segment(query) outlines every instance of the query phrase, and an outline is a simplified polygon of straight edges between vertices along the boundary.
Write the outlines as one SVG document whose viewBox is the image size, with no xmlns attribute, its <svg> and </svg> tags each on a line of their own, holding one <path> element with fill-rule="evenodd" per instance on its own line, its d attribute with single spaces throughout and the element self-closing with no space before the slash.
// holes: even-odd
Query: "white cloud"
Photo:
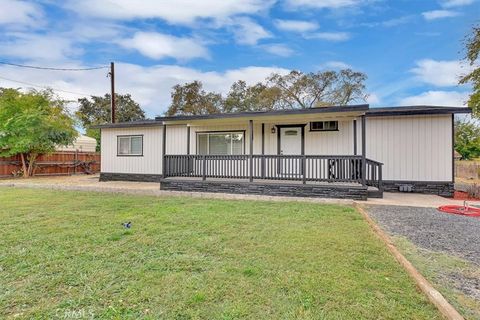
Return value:
<svg viewBox="0 0 480 320">
<path fill-rule="evenodd" d="M 447 10 L 432 10 L 434 11 L 429 11 L 421 13 L 426 20 L 434 20 L 443 18 L 454 17 L 459 15 L 459 13 L 455 11 Z"/>
<path fill-rule="evenodd" d="M 290 71 L 282 68 L 250 66 L 242 68 L 227 70 L 223 72 L 206 71 L 174 65 L 157 65 L 146 67 L 134 64 L 124 63 L 116 63 L 116 88 L 118 93 L 131 93 L 133 98 L 146 110 L 149 118 L 162 113 L 167 109 L 170 102 L 170 95 L 172 86 L 196 80 L 202 81 L 206 90 L 223 93 L 227 93 L 232 83 L 238 80 L 243 80 L 250 84 L 262 81 L 273 72 L 285 74 Z M 6 78 L 34 84 L 39 84 L 78 93 L 84 93 L 88 95 L 103 95 L 109 92 L 109 80 L 106 76 L 107 69 L 100 70 L 64 73 L 46 72 L 41 70 L 23 69 L 5 66 L 0 66 L 0 87 L 29 87 L 29 86 L 7 81 L 1 78 Z M 81 95 L 58 92 L 62 97 L 73 100 L 78 99 Z M 70 67 L 82 67 L 82 65 L 70 65 Z"/>
<path fill-rule="evenodd" d="M 441 3 L 442 7 L 448 8 L 455 7 L 464 6 L 472 4 L 475 0 L 445 0 Z"/>
<path fill-rule="evenodd" d="M 412 21 L 415 17 L 415 15 L 404 15 L 406 16 L 402 16 L 382 21 L 361 23 L 361 25 L 369 27 L 395 27 L 401 25 L 406 24 Z"/>
<path fill-rule="evenodd" d="M 272 35 L 260 25 L 253 21 L 251 18 L 241 17 L 232 21 L 232 26 L 235 39 L 237 43 L 244 45 L 256 45 L 259 40 L 272 37 Z"/>
<path fill-rule="evenodd" d="M 378 95 L 374 93 L 370 93 L 367 97 L 367 103 L 371 105 L 375 105 L 380 103 L 380 99 Z"/>
<path fill-rule="evenodd" d="M 466 106 L 466 101 L 469 95 L 466 93 L 455 91 L 427 91 L 415 96 L 411 96 L 401 99 L 400 104 L 405 105 L 428 105 L 449 106 L 458 107 L 462 106 Z"/>
<path fill-rule="evenodd" d="M 153 59 L 161 59 L 169 57 L 179 60 L 187 60 L 195 58 L 208 58 L 208 49 L 198 41 L 191 38 L 182 38 L 160 33 L 150 32 L 138 32 L 130 39 L 124 39 L 118 42 L 120 45 L 126 48 L 135 49 L 143 55 Z"/>
<path fill-rule="evenodd" d="M 283 57 L 288 57 L 294 54 L 296 52 L 284 44 L 269 44 L 267 45 L 263 45 L 262 47 L 265 51 L 274 55 L 280 56 Z"/>
<path fill-rule="evenodd" d="M 38 24 L 43 15 L 40 7 L 33 3 L 24 1 L 14 0 L 0 0 L 0 25 L 3 24 L 17 25 L 34 26 Z"/>
<path fill-rule="evenodd" d="M 315 33 L 306 34 L 305 33 L 304 38 L 309 39 L 318 39 L 337 42 L 344 41 L 350 39 L 350 34 L 346 32 L 317 32 Z"/>
<path fill-rule="evenodd" d="M 425 60 L 416 61 L 416 67 L 410 70 L 415 74 L 417 78 L 423 82 L 437 86 L 454 86 L 458 84 L 459 77 L 464 74 L 469 72 L 471 67 L 463 65 L 460 61 L 452 60 L 454 61 L 440 61 L 429 59 L 423 59 Z"/>
<path fill-rule="evenodd" d="M 11 40 L 4 41 L 0 41 L 1 52 L 3 56 L 8 56 L 16 59 L 31 60 L 40 60 L 43 62 L 62 62 L 66 61 L 68 57 L 74 57 L 81 54 L 82 50 L 74 47 L 72 40 L 64 37 L 54 35 L 18 33 L 9 34 Z"/>
<path fill-rule="evenodd" d="M 319 69 L 334 69 L 332 70 L 347 69 L 352 67 L 348 64 L 344 62 L 340 61 L 327 61 L 319 66 Z"/>
<path fill-rule="evenodd" d="M 315 8 L 322 9 L 326 8 L 327 9 L 335 9 L 345 7 L 354 6 L 362 3 L 364 1 L 358 0 L 287 0 L 286 2 L 287 6 L 292 8 L 305 7 Z"/>
<path fill-rule="evenodd" d="M 203 0 L 199 1 L 185 0 L 166 1 L 150 0 L 142 0 L 140 5 L 138 1 L 124 0 L 91 0 L 75 1 L 71 0 L 66 3 L 68 8 L 77 12 L 82 15 L 123 20 L 140 19 L 159 18 L 173 24 L 191 24 L 198 20 L 207 19 L 222 20 L 240 14 L 255 14 L 268 9 L 275 2 L 272 0 Z"/>
<path fill-rule="evenodd" d="M 282 20 L 278 19 L 276 20 L 275 21 L 275 26 L 279 29 L 284 31 L 301 32 L 307 32 L 316 30 L 320 26 L 315 22 L 306 21 L 300 20 Z"/>
</svg>

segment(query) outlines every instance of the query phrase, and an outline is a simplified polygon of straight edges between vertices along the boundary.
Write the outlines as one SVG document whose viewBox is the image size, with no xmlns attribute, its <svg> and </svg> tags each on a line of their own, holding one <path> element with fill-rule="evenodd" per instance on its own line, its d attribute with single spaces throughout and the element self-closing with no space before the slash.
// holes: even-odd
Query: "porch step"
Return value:
<svg viewBox="0 0 480 320">
<path fill-rule="evenodd" d="M 368 190 L 367 193 L 367 197 L 370 198 L 383 198 L 383 191 L 381 190 Z"/>
</svg>

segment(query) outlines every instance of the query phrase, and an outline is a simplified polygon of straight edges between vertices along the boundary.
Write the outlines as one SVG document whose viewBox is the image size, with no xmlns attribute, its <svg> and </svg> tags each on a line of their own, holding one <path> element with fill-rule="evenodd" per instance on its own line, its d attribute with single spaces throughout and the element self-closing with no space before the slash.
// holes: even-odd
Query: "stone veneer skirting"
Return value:
<svg viewBox="0 0 480 320">
<path fill-rule="evenodd" d="M 101 171 L 99 180 L 102 181 L 125 181 L 148 182 L 158 182 L 162 179 L 162 175 L 158 174 L 142 174 L 120 173 L 110 173 L 102 172 Z"/>
<path fill-rule="evenodd" d="M 400 192 L 399 187 L 402 185 L 412 185 L 412 193 L 433 194 L 448 197 L 452 197 L 454 192 L 454 183 L 450 182 L 439 182 L 417 181 L 388 181 L 383 181 L 383 190 L 386 192 Z"/>
<path fill-rule="evenodd" d="M 367 200 L 367 188 L 362 186 L 323 185 L 315 185 L 264 183 L 255 182 L 251 183 L 247 182 L 239 182 L 231 181 L 227 182 L 211 181 L 162 179 L 160 182 L 160 190 L 167 190 L 197 192 L 225 193 L 242 194 L 251 194 L 275 196 L 304 197 L 331 198 L 362 200 Z"/>
</svg>

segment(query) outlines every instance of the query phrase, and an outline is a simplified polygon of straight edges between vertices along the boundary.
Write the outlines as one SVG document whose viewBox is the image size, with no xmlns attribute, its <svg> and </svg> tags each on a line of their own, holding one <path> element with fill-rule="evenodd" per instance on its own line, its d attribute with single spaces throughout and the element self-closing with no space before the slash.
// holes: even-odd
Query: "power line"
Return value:
<svg viewBox="0 0 480 320">
<path fill-rule="evenodd" d="M 87 96 L 91 96 L 92 94 L 83 93 L 70 91 L 61 89 L 59 89 L 47 86 L 39 85 L 27 82 L 20 81 L 2 77 L 0 75 L 0 79 L 16 83 L 27 85 L 44 89 L 52 89 L 50 90 L 61 92 L 73 94 L 83 97 Z"/>
<path fill-rule="evenodd" d="M 24 68 L 35 69 L 45 70 L 60 71 L 86 71 L 93 70 L 104 69 L 111 68 L 108 66 L 91 67 L 85 68 L 63 68 L 45 67 L 26 65 L 17 64 L 5 62 L 0 61 L 0 64 Z"/>
</svg>

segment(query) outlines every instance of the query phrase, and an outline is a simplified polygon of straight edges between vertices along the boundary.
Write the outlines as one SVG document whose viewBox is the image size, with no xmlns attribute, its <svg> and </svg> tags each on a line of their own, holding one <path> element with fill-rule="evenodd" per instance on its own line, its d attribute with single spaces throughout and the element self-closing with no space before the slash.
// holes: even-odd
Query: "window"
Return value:
<svg viewBox="0 0 480 320">
<path fill-rule="evenodd" d="M 244 153 L 244 132 L 213 132 L 211 133 L 197 133 L 197 150 L 198 154 L 203 155 L 239 155 Z"/>
<path fill-rule="evenodd" d="M 318 121 L 314 122 L 310 122 L 310 131 L 337 131 L 338 129 L 338 121 Z"/>
<path fill-rule="evenodd" d="M 143 135 L 137 135 L 135 136 L 117 136 L 117 155 L 122 156 L 143 156 Z"/>
</svg>

